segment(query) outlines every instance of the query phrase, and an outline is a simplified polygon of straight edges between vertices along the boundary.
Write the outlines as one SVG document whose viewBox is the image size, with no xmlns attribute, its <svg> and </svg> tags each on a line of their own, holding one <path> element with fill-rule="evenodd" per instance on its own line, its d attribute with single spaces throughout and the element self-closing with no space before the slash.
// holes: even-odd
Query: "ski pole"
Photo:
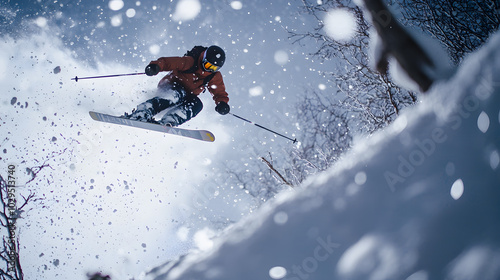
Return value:
<svg viewBox="0 0 500 280">
<path fill-rule="evenodd" d="M 115 77 L 124 76 L 141 75 L 146 74 L 144 73 L 130 73 L 128 74 L 121 74 L 109 75 L 101 76 L 87 77 L 83 77 L 79 78 L 78 76 L 74 76 L 76 77 L 71 79 L 71 80 L 75 80 L 75 82 L 78 82 L 78 80 L 90 79 L 105 78 Z"/>
<path fill-rule="evenodd" d="M 258 127 L 273 133 L 287 139 L 291 141 L 295 144 L 297 141 L 296 137 L 295 139 L 290 138 L 277 132 L 260 125 L 253 122 L 249 120 L 235 114 L 231 113 L 228 114 L 230 114 L 237 118 L 238 118 L 244 121 L 254 125 Z"/>
</svg>

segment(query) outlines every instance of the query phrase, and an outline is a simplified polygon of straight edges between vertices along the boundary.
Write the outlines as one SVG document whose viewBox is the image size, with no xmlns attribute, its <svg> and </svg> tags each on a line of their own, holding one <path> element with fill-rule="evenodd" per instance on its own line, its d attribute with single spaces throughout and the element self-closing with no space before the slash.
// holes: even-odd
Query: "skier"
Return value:
<svg viewBox="0 0 500 280">
<path fill-rule="evenodd" d="M 172 71 L 161 79 L 158 85 L 159 95 L 140 104 L 137 107 L 131 114 L 125 113 L 124 118 L 161 124 L 167 126 L 175 127 L 184 123 L 197 115 L 202 110 L 203 105 L 198 95 L 208 89 L 212 95 L 216 105 L 215 110 L 222 115 L 229 113 L 230 109 L 228 103 L 229 99 L 225 87 L 222 75 L 219 71 L 225 61 L 225 53 L 222 48 L 215 46 L 211 46 L 207 48 L 199 46 L 195 46 L 192 50 L 188 51 L 184 57 L 162 57 L 150 62 L 144 72 L 149 76 L 154 76 L 163 71 Z M 154 119 L 155 115 L 166 110 L 166 112 L 159 122 Z"/>
</svg>

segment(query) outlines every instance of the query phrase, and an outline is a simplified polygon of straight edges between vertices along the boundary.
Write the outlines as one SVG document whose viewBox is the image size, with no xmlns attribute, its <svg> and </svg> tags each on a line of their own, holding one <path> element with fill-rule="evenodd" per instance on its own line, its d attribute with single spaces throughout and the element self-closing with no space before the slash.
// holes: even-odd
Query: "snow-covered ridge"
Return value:
<svg viewBox="0 0 500 280">
<path fill-rule="evenodd" d="M 317 176 L 297 190 L 285 194 L 250 217 L 234 226 L 219 240 L 211 251 L 185 258 L 171 267 L 165 266 L 145 275 L 145 279 L 391 279 L 500 279 L 500 156 L 500 34 L 495 34 L 487 45 L 467 58 L 450 80 L 435 85 L 419 105 L 407 110 L 387 129 L 356 145 L 346 157 L 329 171 Z"/>
</svg>

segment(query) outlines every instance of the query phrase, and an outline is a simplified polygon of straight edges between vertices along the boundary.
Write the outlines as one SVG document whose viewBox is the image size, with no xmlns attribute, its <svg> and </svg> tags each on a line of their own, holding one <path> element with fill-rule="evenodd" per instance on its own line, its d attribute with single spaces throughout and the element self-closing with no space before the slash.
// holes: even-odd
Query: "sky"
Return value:
<svg viewBox="0 0 500 280">
<path fill-rule="evenodd" d="M 210 238 L 223 228 L 252 212 L 260 204 L 236 185 L 214 183 L 224 181 L 224 169 L 246 170 L 262 163 L 256 157 L 268 155 L 279 157 L 291 142 L 230 116 L 220 116 L 214 110 L 215 105 L 208 93 L 202 94 L 204 110 L 184 128 L 210 129 L 216 136 L 216 143 L 202 143 L 171 136 L 93 122 L 88 115 L 89 110 L 120 115 L 156 94 L 155 90 L 159 77 L 136 76 L 74 82 L 70 78 L 100 75 L 141 72 L 150 61 L 162 56 L 182 56 L 191 46 L 217 44 L 224 48 L 228 57 L 222 72 L 229 96 L 232 112 L 293 138 L 298 134 L 294 116 L 295 106 L 307 88 L 328 90 L 329 86 L 318 71 L 326 66 L 306 55 L 314 50 L 314 43 L 292 44 L 288 37 L 287 28 L 307 28 L 314 25 L 313 19 L 298 16 L 299 1 L 276 1 L 265 3 L 254 1 L 10 1 L 2 0 L 0 6 L 2 55 L 0 59 L 0 81 L 5 90 L 0 99 L 2 127 L 1 156 L 2 166 L 15 165 L 19 183 L 32 179 L 25 169 L 44 166 L 31 183 L 19 187 L 18 195 L 34 192 L 38 199 L 32 202 L 18 223 L 24 272 L 27 279 L 64 279 L 68 274 L 84 280 L 87 272 L 101 270 L 121 278 L 136 276 L 147 269 L 193 249 L 209 249 L 212 243 Z"/>
</svg>

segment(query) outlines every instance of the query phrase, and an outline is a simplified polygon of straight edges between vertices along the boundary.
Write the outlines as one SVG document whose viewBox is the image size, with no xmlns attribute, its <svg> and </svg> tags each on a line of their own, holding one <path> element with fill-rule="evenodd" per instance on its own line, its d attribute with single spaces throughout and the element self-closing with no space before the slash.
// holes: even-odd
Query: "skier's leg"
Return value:
<svg viewBox="0 0 500 280">
<path fill-rule="evenodd" d="M 173 104 L 170 100 L 157 97 L 148 100 L 138 105 L 136 109 L 130 114 L 125 117 L 135 120 L 143 121 L 147 122 L 153 120 L 153 117 L 160 112 L 173 105 Z"/>
<path fill-rule="evenodd" d="M 203 106 L 202 102 L 196 95 L 190 94 L 183 99 L 176 105 L 169 110 L 162 118 L 160 121 L 160 124 L 172 126 L 178 126 L 184 123 L 194 117 L 202 110 Z"/>
<path fill-rule="evenodd" d="M 148 122 L 154 122 L 153 117 L 157 114 L 164 110 L 173 106 L 181 100 L 183 92 L 172 87 L 170 88 L 163 88 L 160 93 L 161 97 L 155 97 L 144 102 L 138 105 L 136 109 L 130 114 L 125 114 L 124 118 L 125 117 L 131 119 Z"/>
</svg>

